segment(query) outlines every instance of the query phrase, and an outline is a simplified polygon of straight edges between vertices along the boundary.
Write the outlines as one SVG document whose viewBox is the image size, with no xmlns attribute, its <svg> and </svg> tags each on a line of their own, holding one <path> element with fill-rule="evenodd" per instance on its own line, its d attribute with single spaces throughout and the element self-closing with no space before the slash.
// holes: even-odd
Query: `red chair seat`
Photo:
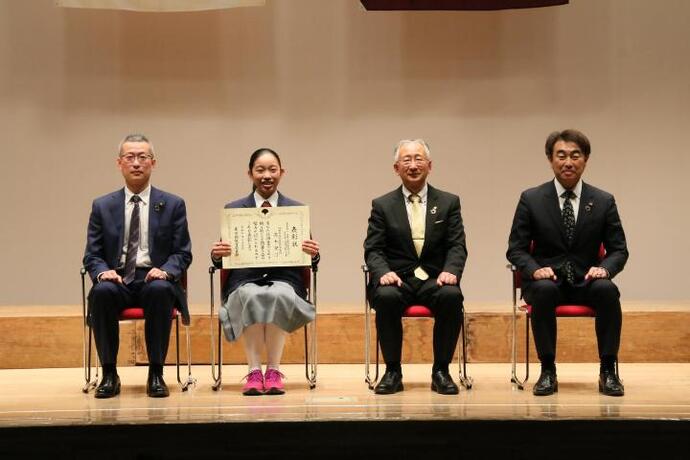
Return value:
<svg viewBox="0 0 690 460">
<path fill-rule="evenodd" d="M 595 309 L 591 307 L 583 305 L 560 305 L 556 307 L 556 317 L 595 317 L 596 315 Z M 522 305 L 520 309 L 527 312 L 528 315 L 531 315 L 532 311 L 532 305 Z"/>
<path fill-rule="evenodd" d="M 123 310 L 120 313 L 119 320 L 144 320 L 144 309 L 140 307 L 131 307 Z M 177 308 L 173 308 L 172 313 L 173 320 L 178 314 Z"/>
<path fill-rule="evenodd" d="M 403 317 L 434 317 L 433 313 L 428 307 L 421 305 L 411 305 L 405 309 L 404 314 L 403 312 Z"/>
</svg>

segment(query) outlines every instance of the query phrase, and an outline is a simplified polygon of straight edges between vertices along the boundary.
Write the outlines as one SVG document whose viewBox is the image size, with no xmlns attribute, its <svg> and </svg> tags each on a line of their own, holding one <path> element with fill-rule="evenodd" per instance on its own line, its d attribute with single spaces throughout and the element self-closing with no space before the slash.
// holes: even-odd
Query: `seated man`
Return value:
<svg viewBox="0 0 690 460">
<path fill-rule="evenodd" d="M 186 299 L 179 283 L 180 278 L 192 261 L 191 246 L 187 223 L 185 203 L 181 198 L 150 186 L 150 175 L 156 164 L 153 146 L 144 135 L 130 134 L 122 140 L 116 162 L 125 180 L 124 188 L 94 200 L 89 220 L 86 249 L 83 262 L 94 284 L 89 293 L 89 323 L 93 329 L 96 345 L 103 371 L 103 377 L 95 392 L 95 398 L 110 398 L 120 393 L 120 381 L 116 368 L 119 339 L 119 312 L 128 306 L 139 305 L 145 310 L 145 335 L 149 366 L 147 393 L 149 397 L 165 397 L 170 394 L 163 378 L 163 371 L 169 340 L 173 306 L 177 305 L 181 309 L 184 322 L 189 321 Z"/>
<path fill-rule="evenodd" d="M 464 232 L 458 196 L 436 189 L 426 183 L 432 165 L 429 148 L 422 139 L 400 141 L 394 152 L 394 170 L 402 181 L 402 186 L 373 200 L 367 235 L 364 245 L 366 263 L 369 267 L 370 277 L 367 295 L 376 313 L 376 327 L 387 370 L 374 390 L 378 394 L 390 394 L 403 390 L 401 363 L 402 333 L 402 314 L 407 307 L 414 304 L 424 304 L 432 310 L 435 318 L 433 344 L 434 356 L 431 389 L 441 394 L 457 394 L 458 390 L 449 373 L 449 365 L 452 360 L 462 323 L 463 297 L 459 284 L 467 257 Z"/>
<path fill-rule="evenodd" d="M 622 318 L 618 287 L 610 280 L 624 268 L 628 255 L 625 236 L 614 198 L 611 194 L 585 183 L 581 179 L 590 155 L 590 142 L 583 133 L 570 129 L 560 132 L 554 132 L 546 139 L 545 152 L 555 176 L 553 180 L 523 192 L 518 203 L 509 239 L 507 258 L 522 273 L 522 290 L 524 299 L 532 305 L 532 327 L 536 348 L 541 364 L 541 374 L 533 389 L 535 395 L 550 395 L 558 390 L 555 361 L 556 351 L 556 306 L 566 303 L 585 304 L 596 309 L 595 325 L 600 360 L 599 391 L 609 396 L 623 396 L 624 389 L 615 369 L 619 347 Z M 599 250 L 602 243 L 607 253 L 603 260 L 599 260 Z"/>
</svg>

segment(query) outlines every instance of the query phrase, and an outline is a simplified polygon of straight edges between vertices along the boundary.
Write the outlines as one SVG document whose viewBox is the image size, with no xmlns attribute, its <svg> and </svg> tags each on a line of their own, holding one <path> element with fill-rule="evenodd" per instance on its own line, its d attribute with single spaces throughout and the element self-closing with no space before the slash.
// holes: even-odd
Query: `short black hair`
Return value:
<svg viewBox="0 0 690 460">
<path fill-rule="evenodd" d="M 572 142 L 577 144 L 584 156 L 588 158 L 591 151 L 590 143 L 587 137 L 580 131 L 573 129 L 567 129 L 562 131 L 553 131 L 548 137 L 545 144 L 545 150 L 546 156 L 550 159 L 552 159 L 553 153 L 553 147 L 557 141 Z"/>
</svg>

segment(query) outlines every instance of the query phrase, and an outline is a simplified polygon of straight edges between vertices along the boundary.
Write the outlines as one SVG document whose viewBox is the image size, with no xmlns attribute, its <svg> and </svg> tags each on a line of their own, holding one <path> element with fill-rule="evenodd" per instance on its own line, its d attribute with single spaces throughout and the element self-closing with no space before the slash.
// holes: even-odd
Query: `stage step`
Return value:
<svg viewBox="0 0 690 460">
<path fill-rule="evenodd" d="M 77 367 L 82 365 L 82 329 L 81 306 L 29 306 L 25 307 L 0 307 L 0 369 L 44 367 Z M 624 309 L 623 331 L 620 358 L 621 362 L 690 362 L 690 330 L 686 327 L 690 322 L 690 305 L 635 305 Z M 467 345 L 468 361 L 477 363 L 510 362 L 512 325 L 511 312 L 504 307 L 474 307 L 467 307 Z M 320 363 L 363 363 L 364 343 L 364 315 L 358 312 L 320 313 L 317 318 L 318 344 L 318 358 Z M 559 319 L 557 362 L 597 362 L 597 357 L 593 319 Z M 409 319 L 404 322 L 403 360 L 410 363 L 432 363 L 432 321 L 427 319 Z M 143 321 L 121 323 L 119 365 L 134 365 L 146 363 Z M 193 364 L 209 363 L 211 354 L 210 340 L 211 323 L 207 310 L 201 305 L 192 308 L 192 322 L 190 327 Z M 304 359 L 304 334 L 301 329 L 288 337 L 283 363 L 301 363 Z M 245 359 L 242 347 L 239 343 L 224 342 L 224 363 L 244 363 Z M 519 360 L 524 360 L 525 323 L 523 318 L 517 323 Z M 174 331 L 168 357 L 170 362 L 174 362 Z M 187 355 L 182 332 L 182 357 Z M 536 362 L 536 354 L 532 348 L 530 359 Z M 214 334 L 218 330 L 214 321 Z"/>
</svg>

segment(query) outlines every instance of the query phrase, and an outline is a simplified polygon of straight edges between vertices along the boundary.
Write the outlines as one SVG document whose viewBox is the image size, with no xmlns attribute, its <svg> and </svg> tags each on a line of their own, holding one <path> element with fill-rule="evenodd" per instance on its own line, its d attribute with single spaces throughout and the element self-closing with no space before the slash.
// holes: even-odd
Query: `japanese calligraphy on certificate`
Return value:
<svg viewBox="0 0 690 460">
<path fill-rule="evenodd" d="M 221 236 L 224 241 L 229 242 L 232 248 L 232 255 L 223 258 L 223 268 L 240 268 L 286 266 L 309 266 L 312 258 L 306 253 L 302 251 L 302 242 L 310 236 L 309 206 L 286 206 L 284 207 L 240 208 L 222 209 L 221 214 Z"/>
</svg>

